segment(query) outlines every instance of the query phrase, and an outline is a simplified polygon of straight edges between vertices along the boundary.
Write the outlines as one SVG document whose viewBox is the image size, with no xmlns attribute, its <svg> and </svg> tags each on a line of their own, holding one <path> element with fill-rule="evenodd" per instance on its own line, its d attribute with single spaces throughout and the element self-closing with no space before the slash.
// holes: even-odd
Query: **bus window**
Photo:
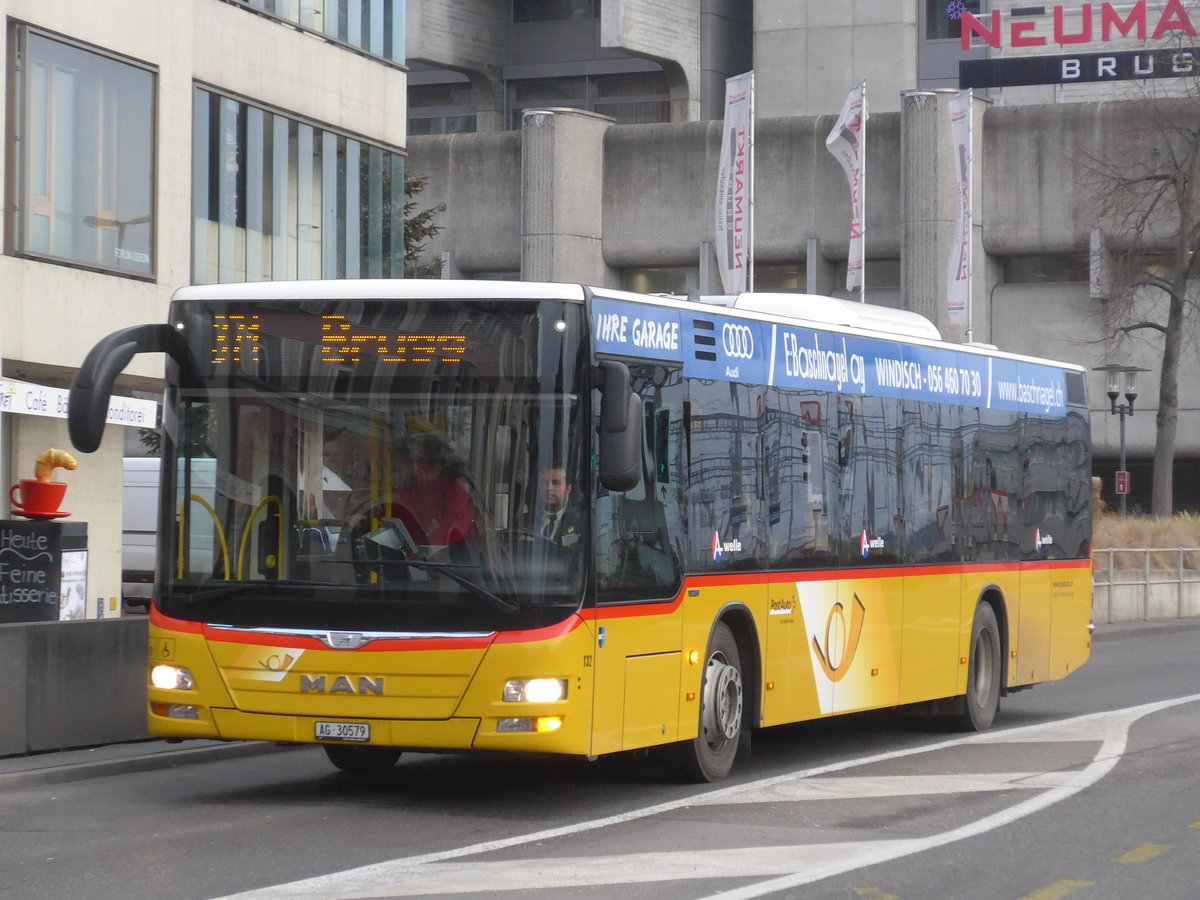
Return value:
<svg viewBox="0 0 1200 900">
<path fill-rule="evenodd" d="M 632 366 L 632 386 L 643 402 L 643 470 L 640 484 L 625 493 L 603 493 L 596 501 L 596 568 L 600 601 L 622 602 L 632 599 L 658 599 L 672 596 L 678 589 L 682 573 L 679 543 L 682 537 L 680 482 L 683 424 L 682 384 L 679 370 L 660 366 Z"/>
<path fill-rule="evenodd" d="M 899 560 L 901 519 L 903 506 L 897 472 L 901 434 L 901 400 L 880 397 L 850 397 L 842 394 L 838 399 L 839 470 L 838 475 L 839 524 L 837 532 L 842 564 L 864 565 L 891 564 Z"/>
<path fill-rule="evenodd" d="M 758 410 L 762 389 L 731 382 L 694 380 L 689 383 L 689 487 L 687 497 L 689 516 L 689 563 L 700 570 L 725 569 L 757 569 L 763 562 L 761 527 L 763 520 L 764 497 L 760 487 L 761 444 L 759 438 L 764 418 Z"/>
<path fill-rule="evenodd" d="M 767 528 L 770 566 L 777 568 L 811 568 L 830 564 L 829 519 L 824 490 L 827 465 L 831 458 L 826 452 L 824 433 L 828 428 L 828 397 L 812 392 L 770 390 L 767 394 L 766 444 L 771 448 L 764 460 L 767 500 Z"/>
</svg>

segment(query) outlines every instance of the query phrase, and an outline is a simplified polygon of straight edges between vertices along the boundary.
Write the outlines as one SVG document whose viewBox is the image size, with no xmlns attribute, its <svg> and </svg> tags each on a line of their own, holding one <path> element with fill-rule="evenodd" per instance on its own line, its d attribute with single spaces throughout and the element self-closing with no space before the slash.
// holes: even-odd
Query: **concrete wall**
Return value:
<svg viewBox="0 0 1200 900">
<path fill-rule="evenodd" d="M 900 109 L 899 91 L 917 88 L 917 1 L 911 0 L 756 0 L 754 7 L 754 53 L 758 112 L 767 117 L 837 113 L 851 87 L 864 78 L 868 81 L 868 108 L 870 112 L 894 112 Z"/>
<path fill-rule="evenodd" d="M 600 9 L 601 46 L 627 50 L 637 55 L 653 59 L 662 64 L 671 85 L 673 121 L 694 121 L 700 115 L 700 32 L 701 22 L 696 0 L 605 0 Z"/>
<path fill-rule="evenodd" d="M 504 88 L 501 72 L 506 57 L 510 6 L 489 0 L 405 0 L 406 56 L 409 61 L 426 63 L 466 74 L 471 82 L 477 106 L 476 114 L 479 131 L 493 131 L 503 129 Z"/>
<path fill-rule="evenodd" d="M 0 681 L 5 687 L 0 693 L 0 756 L 137 740 L 146 737 L 146 658 L 147 620 L 141 617 L 98 621 L 0 625 Z"/>
</svg>

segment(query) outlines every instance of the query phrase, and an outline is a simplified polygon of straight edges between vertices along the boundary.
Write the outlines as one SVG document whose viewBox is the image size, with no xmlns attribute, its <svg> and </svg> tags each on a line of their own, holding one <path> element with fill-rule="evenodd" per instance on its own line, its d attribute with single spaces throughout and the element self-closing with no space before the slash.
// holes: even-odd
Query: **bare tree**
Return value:
<svg viewBox="0 0 1200 900">
<path fill-rule="evenodd" d="M 1166 99 L 1147 98 L 1119 105 L 1125 118 L 1123 140 L 1087 163 L 1110 263 L 1109 299 L 1103 311 L 1105 341 L 1117 351 L 1134 340 L 1153 347 L 1161 356 L 1152 489 L 1152 514 L 1165 517 L 1173 512 L 1173 477 L 1179 404 L 1180 359 L 1186 336 L 1195 332 L 1198 321 L 1197 289 L 1200 285 L 1200 201 L 1196 195 L 1200 180 L 1200 97 L 1193 84 L 1175 84 L 1176 91 L 1184 95 Z"/>
</svg>

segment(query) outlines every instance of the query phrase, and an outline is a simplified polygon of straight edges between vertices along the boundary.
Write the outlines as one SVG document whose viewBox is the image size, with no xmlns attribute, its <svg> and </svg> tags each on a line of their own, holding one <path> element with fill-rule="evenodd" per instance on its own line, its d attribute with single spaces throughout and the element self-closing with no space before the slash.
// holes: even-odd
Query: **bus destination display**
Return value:
<svg viewBox="0 0 1200 900">
<path fill-rule="evenodd" d="M 280 322 L 272 320 L 271 332 L 306 342 L 316 339 L 319 344 L 319 359 L 323 362 L 340 365 L 357 365 L 366 361 L 395 364 L 460 363 L 468 353 L 468 340 L 465 334 L 413 333 L 378 330 L 356 324 L 341 315 L 325 315 L 320 317 L 320 335 L 310 337 L 296 328 L 284 329 L 273 327 Z M 263 323 L 259 314 L 214 314 L 212 318 L 212 336 L 210 348 L 211 363 L 245 363 L 257 360 L 264 337 Z"/>
</svg>

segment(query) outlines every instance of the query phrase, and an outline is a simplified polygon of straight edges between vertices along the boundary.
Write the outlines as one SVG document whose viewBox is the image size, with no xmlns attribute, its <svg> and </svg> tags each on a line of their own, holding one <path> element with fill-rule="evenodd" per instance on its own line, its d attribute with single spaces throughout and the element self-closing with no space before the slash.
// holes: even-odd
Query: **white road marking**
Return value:
<svg viewBox="0 0 1200 900">
<path fill-rule="evenodd" d="M 1115 766 L 1124 751 L 1129 727 L 1141 717 L 1175 706 L 1200 701 L 1200 693 L 1184 697 L 1048 723 L 962 737 L 930 745 L 847 760 L 629 811 L 621 814 L 527 834 L 378 863 L 344 871 L 232 895 L 221 900 L 277 900 L 369 898 L 478 892 L 484 884 L 487 890 L 528 890 L 568 886 L 646 883 L 690 879 L 766 877 L 767 881 L 718 893 L 722 900 L 759 897 L 927 850 L 990 831 L 1051 806 L 1096 783 Z M 1090 739 L 1101 743 L 1091 762 L 1081 770 L 1044 774 L 1017 773 L 935 778 L 931 794 L 955 793 L 965 777 L 975 784 L 1009 784 L 992 790 L 1031 788 L 1042 793 L 972 823 L 942 833 L 914 839 L 738 849 L 704 848 L 693 851 L 500 861 L 449 861 L 569 836 L 682 809 L 724 803 L 817 799 L 820 786 L 803 780 L 861 766 L 978 743 L 1009 743 L 1053 740 L 1074 742 Z M 916 784 L 911 777 L 885 778 L 819 779 L 842 783 L 839 796 L 877 796 L 887 781 L 903 793 Z M 858 780 L 868 794 L 850 794 L 848 784 Z"/>
<path fill-rule="evenodd" d="M 1016 773 L 953 774 L 820 778 L 780 783 L 764 787 L 748 786 L 742 796 L 736 793 L 709 800 L 708 796 L 695 798 L 690 805 L 697 806 L 738 803 L 760 803 L 860 799 L 926 795 L 991 792 L 1014 790 L 1045 790 L 1060 786 L 1073 776 L 1070 772 L 1026 772 Z"/>
</svg>

